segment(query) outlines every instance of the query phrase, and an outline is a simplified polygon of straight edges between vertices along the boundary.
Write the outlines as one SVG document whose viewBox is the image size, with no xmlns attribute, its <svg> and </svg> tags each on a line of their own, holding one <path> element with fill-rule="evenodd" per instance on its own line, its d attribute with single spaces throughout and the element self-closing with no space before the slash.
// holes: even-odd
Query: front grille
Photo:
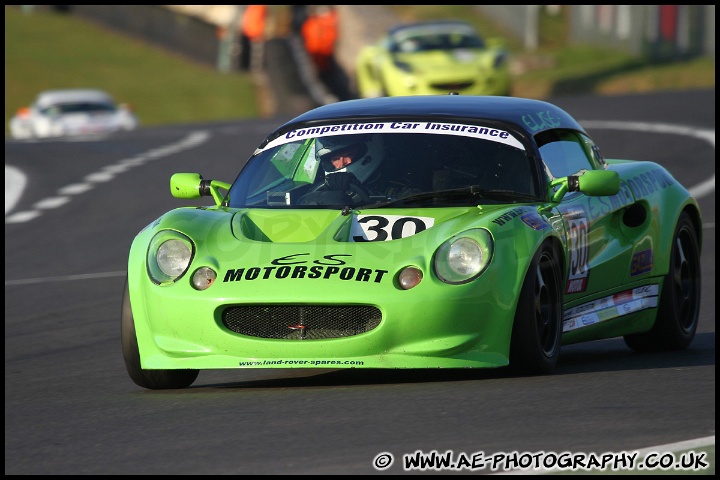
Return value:
<svg viewBox="0 0 720 480">
<path fill-rule="evenodd" d="M 234 306 L 226 308 L 222 314 L 222 322 L 231 331 L 245 335 L 262 338 L 294 340 L 307 340 L 341 338 L 348 337 L 371 331 L 380 324 L 382 317 L 380 310 L 373 306 L 311 306 L 303 305 L 259 306 Z"/>
<path fill-rule="evenodd" d="M 431 85 L 431 89 L 432 88 L 436 90 L 447 91 L 460 91 L 465 90 L 473 86 L 474 82 L 472 81 L 466 81 L 468 82 L 448 83 L 435 83 Z"/>
</svg>

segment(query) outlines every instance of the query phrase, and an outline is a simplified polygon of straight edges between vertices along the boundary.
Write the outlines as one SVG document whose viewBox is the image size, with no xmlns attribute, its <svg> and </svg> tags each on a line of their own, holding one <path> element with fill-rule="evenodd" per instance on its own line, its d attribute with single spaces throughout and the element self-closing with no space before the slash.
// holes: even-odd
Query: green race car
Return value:
<svg viewBox="0 0 720 480">
<path fill-rule="evenodd" d="M 178 198 L 212 197 L 214 205 L 177 208 L 162 215 L 137 234 L 130 249 L 121 320 L 122 346 L 127 372 L 138 386 L 153 389 L 189 387 L 203 369 L 272 368 L 508 368 L 528 375 L 552 372 L 563 344 L 622 336 L 633 351 L 687 348 L 696 333 L 700 301 L 701 216 L 697 202 L 663 167 L 653 162 L 605 159 L 584 129 L 566 112 L 547 102 L 512 97 L 436 95 L 352 100 L 315 108 L 280 126 L 259 145 L 232 184 L 203 178 L 199 173 L 176 173 L 170 180 L 171 193 Z"/>
<path fill-rule="evenodd" d="M 508 53 L 499 39 L 483 39 L 471 25 L 461 21 L 441 20 L 398 25 L 389 30 L 377 43 L 363 47 L 356 58 L 356 85 L 359 98 L 388 96 L 447 94 L 453 92 L 468 95 L 510 95 L 511 87 Z"/>
</svg>

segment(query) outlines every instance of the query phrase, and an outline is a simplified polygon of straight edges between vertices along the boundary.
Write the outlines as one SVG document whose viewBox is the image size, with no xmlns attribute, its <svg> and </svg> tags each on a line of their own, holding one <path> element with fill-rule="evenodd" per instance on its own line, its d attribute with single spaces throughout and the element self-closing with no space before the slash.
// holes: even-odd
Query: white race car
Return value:
<svg viewBox="0 0 720 480">
<path fill-rule="evenodd" d="M 30 107 L 21 108 L 10 121 L 10 133 L 13 138 L 18 139 L 40 138 L 107 133 L 118 131 L 135 129 L 140 123 L 127 104 L 118 105 L 108 93 L 94 89 L 62 89 L 41 92 Z"/>
</svg>

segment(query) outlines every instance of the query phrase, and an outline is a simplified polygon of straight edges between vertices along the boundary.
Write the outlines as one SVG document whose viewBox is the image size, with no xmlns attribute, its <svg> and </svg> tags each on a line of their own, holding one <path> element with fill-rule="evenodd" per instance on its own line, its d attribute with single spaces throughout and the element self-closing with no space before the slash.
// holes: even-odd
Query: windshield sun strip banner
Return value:
<svg viewBox="0 0 720 480">
<path fill-rule="evenodd" d="M 459 136 L 475 138 L 505 144 L 524 151 L 525 149 L 521 142 L 508 132 L 497 128 L 465 124 L 436 122 L 432 121 L 396 121 L 392 122 L 370 122 L 317 126 L 292 130 L 268 143 L 265 147 L 256 149 L 254 155 L 263 151 L 281 145 L 300 140 L 330 136 L 369 133 L 381 133 L 385 134 L 402 133 L 434 134 Z"/>
<path fill-rule="evenodd" d="M 563 332 L 569 331 L 595 324 L 649 308 L 655 308 L 658 304 L 659 284 L 651 284 L 618 293 L 576 306 L 564 311 Z"/>
</svg>

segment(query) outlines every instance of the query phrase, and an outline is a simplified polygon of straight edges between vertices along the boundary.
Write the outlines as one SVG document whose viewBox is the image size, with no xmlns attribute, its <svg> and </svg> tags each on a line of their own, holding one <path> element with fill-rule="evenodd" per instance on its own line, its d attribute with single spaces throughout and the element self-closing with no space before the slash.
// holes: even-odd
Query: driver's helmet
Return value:
<svg viewBox="0 0 720 480">
<path fill-rule="evenodd" d="M 379 167 L 383 160 L 382 135 L 362 135 L 345 135 L 330 137 L 323 137 L 316 139 L 316 156 L 320 161 L 326 174 L 341 172 L 351 172 L 363 184 Z M 352 163 L 338 169 L 331 163 L 331 159 L 341 154 L 346 154 L 352 158 Z"/>
</svg>

